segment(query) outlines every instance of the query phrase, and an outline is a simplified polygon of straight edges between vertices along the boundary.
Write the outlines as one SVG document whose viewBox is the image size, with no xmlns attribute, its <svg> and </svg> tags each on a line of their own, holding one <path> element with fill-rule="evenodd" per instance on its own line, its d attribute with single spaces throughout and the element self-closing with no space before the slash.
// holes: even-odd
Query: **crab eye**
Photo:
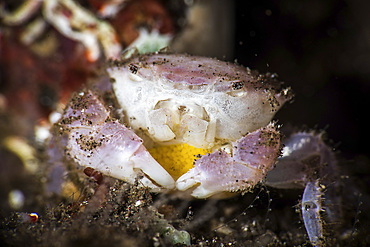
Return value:
<svg viewBox="0 0 370 247">
<path fill-rule="evenodd" d="M 136 65 L 131 63 L 130 65 L 129 63 L 129 71 L 133 74 L 137 74 L 139 67 Z"/>
<path fill-rule="evenodd" d="M 239 90 L 243 88 L 244 86 L 244 82 L 242 81 L 236 81 L 232 83 L 232 86 L 233 90 Z"/>
<path fill-rule="evenodd" d="M 232 97 L 241 97 L 245 96 L 246 92 L 243 90 L 242 90 L 244 87 L 244 81 L 240 81 L 240 80 L 232 82 L 231 86 L 232 90 L 225 93 Z"/>
</svg>

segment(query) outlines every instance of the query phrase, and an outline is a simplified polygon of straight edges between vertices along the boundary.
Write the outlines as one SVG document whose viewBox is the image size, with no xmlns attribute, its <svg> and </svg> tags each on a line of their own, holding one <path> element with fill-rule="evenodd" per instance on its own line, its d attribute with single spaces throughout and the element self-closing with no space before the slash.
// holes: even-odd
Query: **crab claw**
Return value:
<svg viewBox="0 0 370 247">
<path fill-rule="evenodd" d="M 132 183 L 137 179 L 147 186 L 156 189 L 163 187 L 169 189 L 174 188 L 174 180 L 160 164 L 151 156 L 142 143 L 143 141 L 133 132 L 117 121 L 110 120 L 108 112 L 97 96 L 88 91 L 88 92 L 81 93 L 73 98 L 70 105 L 66 109 L 64 114 L 58 124 L 62 133 L 68 133 L 68 140 L 66 152 L 75 162 L 84 167 L 90 167 L 107 175 Z"/>
<path fill-rule="evenodd" d="M 190 170 L 179 178 L 176 183 L 176 187 L 180 190 L 186 190 L 198 184 L 200 185 L 192 192 L 192 196 L 199 198 L 207 198 L 221 192 L 229 192 L 244 191 L 252 188 L 266 176 L 267 171 L 273 168 L 276 160 L 280 153 L 280 134 L 272 122 L 267 127 L 259 129 L 251 133 L 232 143 L 232 153 L 230 154 L 223 150 L 216 151 L 210 154 L 203 156 L 195 162 L 195 167 Z"/>
</svg>

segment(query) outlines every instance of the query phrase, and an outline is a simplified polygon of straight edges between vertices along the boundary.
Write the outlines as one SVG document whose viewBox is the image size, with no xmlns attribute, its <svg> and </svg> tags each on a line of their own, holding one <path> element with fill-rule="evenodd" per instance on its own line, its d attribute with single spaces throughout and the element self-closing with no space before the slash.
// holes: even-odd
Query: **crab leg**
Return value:
<svg viewBox="0 0 370 247">
<path fill-rule="evenodd" d="M 143 145 L 141 139 L 133 132 L 120 123 L 109 119 L 109 113 L 99 99 L 90 92 L 85 92 L 75 97 L 67 107 L 63 116 L 58 124 L 62 133 L 68 133 L 68 140 L 66 153 L 78 164 L 85 167 L 90 167 L 107 175 L 132 183 L 137 179 L 141 179 L 145 185 L 154 188 L 162 187 L 170 189 L 174 187 L 174 181 L 164 168 L 152 157 Z"/>
<path fill-rule="evenodd" d="M 322 195 L 323 197 L 322 189 L 319 185 L 318 179 L 316 182 L 308 182 L 304 191 L 301 207 L 302 215 L 304 221 L 305 227 L 309 237 L 310 241 L 313 246 L 323 246 L 323 239 L 324 241 L 323 232 L 323 222 L 320 213 L 323 211 L 322 206 Z"/>
<path fill-rule="evenodd" d="M 316 134 L 312 132 L 300 132 L 292 135 L 284 142 L 284 148 L 275 169 L 268 173 L 266 179 L 266 184 L 276 188 L 305 188 L 302 199 L 301 208 L 302 215 L 306 230 L 309 237 L 310 241 L 313 246 L 322 246 L 324 241 L 323 222 L 331 223 L 334 229 L 334 224 L 341 216 L 340 198 L 338 194 L 340 187 L 338 176 L 338 172 L 337 161 L 331 148 L 326 145 L 322 139 L 322 134 Z M 325 219 L 324 221 L 321 213 L 325 210 Z"/>
<path fill-rule="evenodd" d="M 179 190 L 186 190 L 198 184 L 200 185 L 193 191 L 192 196 L 199 198 L 206 198 L 220 192 L 229 192 L 244 191 L 252 188 L 266 176 L 267 171 L 272 169 L 280 152 L 280 134 L 276 129 L 274 124 L 270 123 L 267 127 L 259 129 L 243 137 L 239 140 L 232 143 L 232 155 L 223 150 L 216 151 L 210 154 L 203 156 L 195 162 L 195 167 L 182 176 L 177 180 L 176 185 Z"/>
<path fill-rule="evenodd" d="M 279 159 L 275 169 L 268 173 L 266 179 L 266 184 L 272 187 L 285 189 L 288 188 L 304 188 L 307 182 L 311 182 L 319 178 L 322 180 L 326 180 L 327 183 L 331 183 L 336 180 L 336 176 L 338 176 L 337 162 L 333 152 L 322 140 L 322 134 L 316 134 L 308 132 L 299 132 L 294 134 L 284 141 L 284 147 L 282 151 L 282 155 Z"/>
</svg>

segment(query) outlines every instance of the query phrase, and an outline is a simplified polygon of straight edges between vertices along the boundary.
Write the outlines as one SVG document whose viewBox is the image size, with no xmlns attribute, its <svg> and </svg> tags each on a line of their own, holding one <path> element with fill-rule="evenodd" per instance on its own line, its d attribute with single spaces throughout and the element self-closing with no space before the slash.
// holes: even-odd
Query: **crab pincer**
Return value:
<svg viewBox="0 0 370 247">
<path fill-rule="evenodd" d="M 164 188 L 171 189 L 174 187 L 174 180 L 158 162 L 151 156 L 142 143 L 142 139 L 118 121 L 110 119 L 109 112 L 98 98 L 97 96 L 88 91 L 75 96 L 67 107 L 61 119 L 58 124 L 62 133 L 68 133 L 67 154 L 70 157 L 81 166 L 90 167 L 107 175 L 133 183 L 138 178 L 143 185 L 156 189 L 159 186 Z"/>
<path fill-rule="evenodd" d="M 199 183 L 199 186 L 193 191 L 192 196 L 199 198 L 206 198 L 220 192 L 229 192 L 246 191 L 253 188 L 259 182 L 263 180 L 269 170 L 273 168 L 276 160 L 280 153 L 280 134 L 276 129 L 275 124 L 271 123 L 266 127 L 261 128 L 251 133 L 232 143 L 232 149 L 230 154 L 224 150 L 217 150 L 210 154 L 203 156 L 195 162 L 195 167 L 178 179 L 175 186 L 180 190 L 185 190 Z"/>
</svg>

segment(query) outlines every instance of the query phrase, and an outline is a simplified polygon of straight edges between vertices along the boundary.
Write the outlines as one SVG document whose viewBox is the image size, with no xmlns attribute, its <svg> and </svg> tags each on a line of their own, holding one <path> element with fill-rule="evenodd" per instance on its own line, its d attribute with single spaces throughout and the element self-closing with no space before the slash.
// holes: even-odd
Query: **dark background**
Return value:
<svg viewBox="0 0 370 247">
<path fill-rule="evenodd" d="M 368 100 L 370 90 L 370 18 L 367 12 L 370 8 L 370 2 L 364 1 L 354 1 L 332 0 L 325 1 L 315 0 L 311 1 L 290 0 L 286 1 L 235 1 L 235 57 L 240 64 L 264 72 L 274 72 L 278 74 L 280 79 L 293 88 L 296 96 L 294 102 L 285 106 L 276 117 L 280 123 L 317 129 L 325 129 L 334 146 L 340 150 L 343 156 L 350 159 L 360 154 L 367 155 L 369 146 L 367 120 L 369 111 Z"/>
</svg>

